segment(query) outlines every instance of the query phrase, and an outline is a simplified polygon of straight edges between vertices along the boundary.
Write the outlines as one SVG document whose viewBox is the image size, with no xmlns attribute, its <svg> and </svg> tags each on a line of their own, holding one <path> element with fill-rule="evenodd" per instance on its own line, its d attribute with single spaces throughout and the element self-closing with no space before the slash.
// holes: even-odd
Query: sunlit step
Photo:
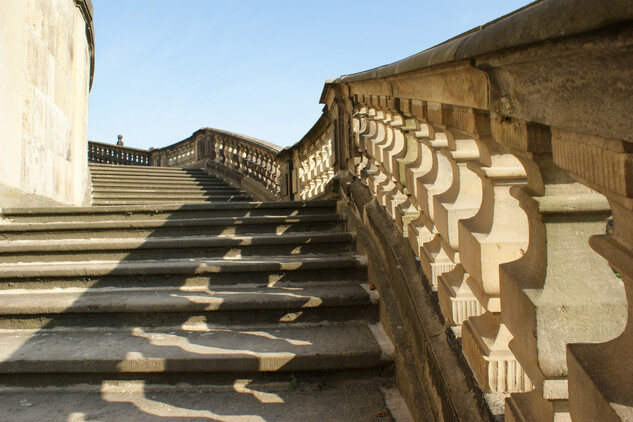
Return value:
<svg viewBox="0 0 633 422">
<path fill-rule="evenodd" d="M 277 202 L 227 202 L 184 204 L 162 204 L 86 207 L 54 207 L 32 208 L 5 208 L 1 210 L 3 218 L 13 222 L 51 222 L 97 220 L 106 220 L 121 219 L 126 220 L 154 218 L 164 219 L 188 218 L 195 215 L 200 217 L 223 216 L 235 217 L 240 216 L 263 216 L 278 215 L 293 216 L 305 214 L 335 213 L 336 201 L 279 201 Z"/>
<path fill-rule="evenodd" d="M 61 376 L 67 373 L 101 373 L 220 372 L 292 371 L 367 368 L 384 365 L 392 359 L 393 346 L 379 325 L 324 325 L 315 327 L 283 326 L 268 328 L 215 329 L 202 325 L 181 330 L 136 328 L 115 330 L 0 330 L 0 373 L 55 373 Z"/>
<path fill-rule="evenodd" d="M 317 324 L 325 322 L 348 323 L 352 321 L 376 321 L 378 293 L 367 285 L 348 282 L 330 282 L 316 285 L 276 287 L 231 286 L 215 288 L 186 287 L 176 288 L 145 288 L 135 287 L 114 289 L 106 288 L 78 289 L 0 290 L 0 329 L 29 328 L 46 329 L 76 327 L 173 327 L 177 329 L 183 326 L 204 324 L 215 327 L 228 326 L 257 326 L 279 324 Z"/>
<path fill-rule="evenodd" d="M 15 223 L 0 224 L 0 231 L 5 240 L 58 239 L 86 239 L 123 237 L 146 238 L 159 238 L 167 236 L 201 235 L 210 236 L 222 236 L 243 235 L 259 233 L 280 234 L 312 231 L 321 232 L 340 231 L 344 229 L 345 216 L 341 214 L 318 214 L 314 215 L 280 216 L 213 217 L 205 218 L 198 217 L 163 219 L 135 219 L 103 221 L 82 220 L 76 221 Z"/>
</svg>

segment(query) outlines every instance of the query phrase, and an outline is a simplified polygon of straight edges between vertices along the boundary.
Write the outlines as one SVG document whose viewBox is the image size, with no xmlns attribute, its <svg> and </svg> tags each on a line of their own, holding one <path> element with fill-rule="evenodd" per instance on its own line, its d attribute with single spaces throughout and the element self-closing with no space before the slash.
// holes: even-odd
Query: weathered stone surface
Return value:
<svg viewBox="0 0 633 422">
<path fill-rule="evenodd" d="M 0 79 L 7 81 L 0 89 L 0 135 L 3 140 L 3 153 L 0 159 L 0 174 L 4 191 L 15 189 L 29 195 L 62 203 L 81 205 L 87 203 L 89 183 L 86 162 L 87 143 L 88 93 L 93 70 L 92 55 L 91 19 L 86 1 L 52 0 L 51 1 L 5 2 L 0 6 Z M 1 195 L 0 207 L 12 206 L 16 202 L 9 196 Z"/>
<path fill-rule="evenodd" d="M 214 386 L 177 386 L 171 387 L 144 385 L 133 382 L 105 384 L 100 391 L 95 389 L 72 392 L 26 389 L 2 393 L 0 404 L 4 417 L 16 422 L 31 422 L 37 420 L 56 422 L 80 422 L 88 419 L 111 422 L 129 420 L 144 422 L 155 422 L 162 419 L 185 421 L 210 420 L 220 420 L 230 422 L 261 422 L 268 421 L 293 422 L 299 419 L 308 422 L 318 422 L 326 420 L 364 421 L 397 421 L 406 422 L 411 420 L 392 385 L 379 380 L 362 384 L 331 380 L 300 378 L 295 388 L 291 388 L 291 377 L 282 381 L 266 382 L 261 380 L 237 379 L 230 383 Z"/>
</svg>

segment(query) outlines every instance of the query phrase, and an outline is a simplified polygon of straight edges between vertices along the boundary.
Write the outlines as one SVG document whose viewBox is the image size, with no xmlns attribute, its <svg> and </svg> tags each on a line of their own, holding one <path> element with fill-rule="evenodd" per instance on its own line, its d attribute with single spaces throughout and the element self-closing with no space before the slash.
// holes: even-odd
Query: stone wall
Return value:
<svg viewBox="0 0 633 422">
<path fill-rule="evenodd" d="M 88 98 L 93 70 L 92 6 L 89 0 L 12 0 L 0 2 L 0 118 L 0 207 L 29 206 L 40 204 L 89 204 L 89 181 L 87 163 Z"/>
</svg>

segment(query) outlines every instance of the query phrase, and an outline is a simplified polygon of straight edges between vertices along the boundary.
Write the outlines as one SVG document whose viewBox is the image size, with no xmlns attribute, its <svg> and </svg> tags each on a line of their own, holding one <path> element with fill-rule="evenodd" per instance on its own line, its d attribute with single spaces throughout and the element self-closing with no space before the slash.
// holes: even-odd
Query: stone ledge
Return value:
<svg viewBox="0 0 633 422">
<path fill-rule="evenodd" d="M 12 208 L 53 207 L 68 206 L 68 205 L 40 195 L 24 192 L 23 190 L 0 184 L 0 220 L 5 209 Z"/>
<path fill-rule="evenodd" d="M 451 331 L 441 315 L 437 301 L 433 294 L 426 286 L 418 263 L 412 250 L 382 206 L 376 203 L 368 189 L 358 179 L 346 184 L 342 182 L 341 191 L 344 207 L 353 231 L 357 232 L 359 252 L 366 252 L 370 281 L 377 285 L 384 303 L 381 315 L 382 324 L 396 346 L 396 383 L 418 420 L 458 420 L 489 421 L 493 418 Z"/>
</svg>

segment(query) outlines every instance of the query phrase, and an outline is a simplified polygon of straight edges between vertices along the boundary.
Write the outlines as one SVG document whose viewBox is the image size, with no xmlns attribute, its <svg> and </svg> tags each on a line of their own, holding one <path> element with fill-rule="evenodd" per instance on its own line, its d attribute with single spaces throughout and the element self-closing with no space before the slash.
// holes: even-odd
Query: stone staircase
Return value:
<svg viewBox="0 0 633 422">
<path fill-rule="evenodd" d="M 394 351 L 378 320 L 378 294 L 367 282 L 365 258 L 355 253 L 355 236 L 345 231 L 345 220 L 332 201 L 268 202 L 229 202 L 244 195 L 232 192 L 220 201 L 184 204 L 168 203 L 170 196 L 155 187 L 179 179 L 212 181 L 201 174 L 175 170 L 156 177 L 158 170 L 123 169 L 92 166 L 95 204 L 125 204 L 81 208 L 3 209 L 0 233 L 0 419 L 15 421 L 161 420 L 282 421 L 337 421 L 394 420 L 386 402 L 397 396 L 388 379 Z M 160 196 L 132 195 L 143 190 L 141 180 L 149 181 L 148 191 Z M 118 179 L 119 187 L 130 184 L 118 194 L 105 181 Z M 216 197 L 204 182 L 204 200 Z M 182 202 L 196 201 L 187 191 Z M 141 201 L 141 205 L 130 205 L 126 202 Z"/>
<path fill-rule="evenodd" d="M 93 193 L 92 191 L 93 205 L 131 205 L 169 203 L 191 203 L 215 201 L 243 201 L 251 199 L 245 192 L 228 184 L 224 180 L 208 174 L 200 169 L 187 169 L 167 167 L 132 166 L 122 166 L 91 163 L 89 167 L 92 178 Z"/>
</svg>

